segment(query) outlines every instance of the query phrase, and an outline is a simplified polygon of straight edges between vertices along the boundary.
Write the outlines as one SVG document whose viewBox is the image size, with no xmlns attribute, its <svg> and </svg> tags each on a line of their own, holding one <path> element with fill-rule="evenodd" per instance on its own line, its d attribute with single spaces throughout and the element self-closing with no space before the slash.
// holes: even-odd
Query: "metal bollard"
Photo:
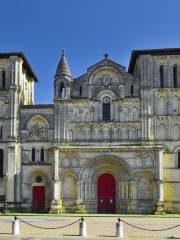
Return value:
<svg viewBox="0 0 180 240">
<path fill-rule="evenodd" d="M 85 221 L 84 223 L 84 218 L 82 217 L 80 222 L 79 229 L 79 235 L 82 236 L 87 236 L 86 223 Z"/>
<path fill-rule="evenodd" d="M 120 218 L 118 218 L 118 222 L 116 224 L 116 237 L 120 237 L 119 238 L 123 239 L 123 223 Z"/>
<path fill-rule="evenodd" d="M 13 221 L 12 224 L 12 234 L 14 235 L 18 235 L 19 233 L 19 219 L 15 218 L 17 217 L 15 216 Z"/>
</svg>

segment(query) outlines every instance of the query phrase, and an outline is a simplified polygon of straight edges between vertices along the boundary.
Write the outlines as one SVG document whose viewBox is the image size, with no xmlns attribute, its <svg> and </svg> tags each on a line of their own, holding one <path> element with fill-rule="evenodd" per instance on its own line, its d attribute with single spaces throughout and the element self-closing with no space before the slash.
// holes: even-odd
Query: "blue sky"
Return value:
<svg viewBox="0 0 180 240">
<path fill-rule="evenodd" d="M 111 59 L 127 67 L 132 49 L 144 49 L 173 47 L 180 47 L 180 0 L 82 0 L 0 0 L 0 23 L 0 52 L 21 51 L 25 53 L 35 72 L 38 77 L 39 81 L 35 89 L 35 103 L 51 103 L 53 99 L 53 78 L 60 56 L 61 49 L 64 48 L 70 65 L 73 77 L 83 74 L 89 66 L 101 60 L 104 53 L 108 52 Z"/>
</svg>

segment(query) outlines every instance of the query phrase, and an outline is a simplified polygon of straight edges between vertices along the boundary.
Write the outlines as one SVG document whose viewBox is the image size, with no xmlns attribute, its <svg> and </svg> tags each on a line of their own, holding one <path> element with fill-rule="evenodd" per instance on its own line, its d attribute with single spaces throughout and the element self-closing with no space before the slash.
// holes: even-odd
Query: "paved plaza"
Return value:
<svg viewBox="0 0 180 240">
<path fill-rule="evenodd" d="M 84 217 L 87 224 L 87 237 L 79 237 L 79 222 L 75 224 L 65 228 L 54 230 L 48 230 L 35 228 L 28 225 L 20 221 L 20 235 L 15 237 L 12 234 L 12 217 L 8 217 L 2 216 L 0 219 L 0 239 L 8 240 L 13 239 L 26 240 L 65 239 L 116 239 L 116 228 L 117 216 L 109 217 L 106 216 L 104 217 L 95 216 L 91 217 Z M 152 229 L 159 229 L 166 228 L 180 224 L 180 218 L 163 217 L 135 216 L 123 216 L 122 219 L 127 222 L 134 225 L 145 228 Z M 124 239 L 130 239 L 134 240 L 143 239 L 180 239 L 180 227 L 171 230 L 154 232 L 139 230 L 128 225 L 124 224 Z M 43 227 L 47 228 L 51 228 L 62 226 L 73 222 L 79 219 L 79 217 L 31 217 L 24 217 L 19 217 L 29 223 L 34 225 Z"/>
</svg>

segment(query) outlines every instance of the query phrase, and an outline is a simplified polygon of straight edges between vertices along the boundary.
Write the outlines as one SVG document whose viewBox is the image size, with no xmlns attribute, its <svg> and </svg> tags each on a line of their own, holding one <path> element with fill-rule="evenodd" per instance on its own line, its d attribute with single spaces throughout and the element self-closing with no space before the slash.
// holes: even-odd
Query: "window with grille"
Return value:
<svg viewBox="0 0 180 240">
<path fill-rule="evenodd" d="M 43 162 L 44 162 L 44 148 L 41 148 L 40 155 L 40 161 Z"/>
<path fill-rule="evenodd" d="M 4 158 L 4 152 L 1 148 L 0 151 L 0 177 L 3 177 L 3 172 Z"/>
<path fill-rule="evenodd" d="M 160 87 L 163 88 L 164 86 L 164 69 L 162 65 L 161 64 L 159 72 L 160 74 Z"/>
<path fill-rule="evenodd" d="M 177 166 L 180 170 L 180 150 L 178 153 L 178 158 L 177 161 L 178 159 Z"/>
<path fill-rule="evenodd" d="M 176 88 L 177 88 L 177 67 L 175 64 L 173 67 L 173 87 Z"/>
<path fill-rule="evenodd" d="M 2 71 L 2 87 L 5 88 L 5 83 L 6 75 L 5 71 Z"/>
<path fill-rule="evenodd" d="M 103 102 L 103 121 L 110 121 L 110 98 L 108 97 L 104 97 Z"/>
<path fill-rule="evenodd" d="M 36 158 L 35 153 L 35 148 L 32 148 L 31 159 L 32 157 L 32 162 L 35 162 L 36 159 L 34 158 Z"/>
</svg>

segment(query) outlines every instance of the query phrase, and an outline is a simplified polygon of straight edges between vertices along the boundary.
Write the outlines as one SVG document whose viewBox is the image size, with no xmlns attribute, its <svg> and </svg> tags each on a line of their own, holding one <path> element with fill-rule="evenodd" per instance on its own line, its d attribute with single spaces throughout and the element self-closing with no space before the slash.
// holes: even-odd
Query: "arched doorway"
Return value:
<svg viewBox="0 0 180 240">
<path fill-rule="evenodd" d="M 35 177 L 36 186 L 35 184 L 32 188 L 32 205 L 33 211 L 38 212 L 43 212 L 45 209 L 45 186 L 42 185 L 43 178 L 39 175 Z"/>
<path fill-rule="evenodd" d="M 115 203 L 116 197 L 115 199 L 116 191 L 116 186 L 115 179 L 111 174 L 105 173 L 101 175 L 100 175 L 98 179 L 98 187 L 97 185 L 98 193 L 98 212 L 101 213 L 115 213 L 116 205 L 116 201 Z"/>
</svg>

